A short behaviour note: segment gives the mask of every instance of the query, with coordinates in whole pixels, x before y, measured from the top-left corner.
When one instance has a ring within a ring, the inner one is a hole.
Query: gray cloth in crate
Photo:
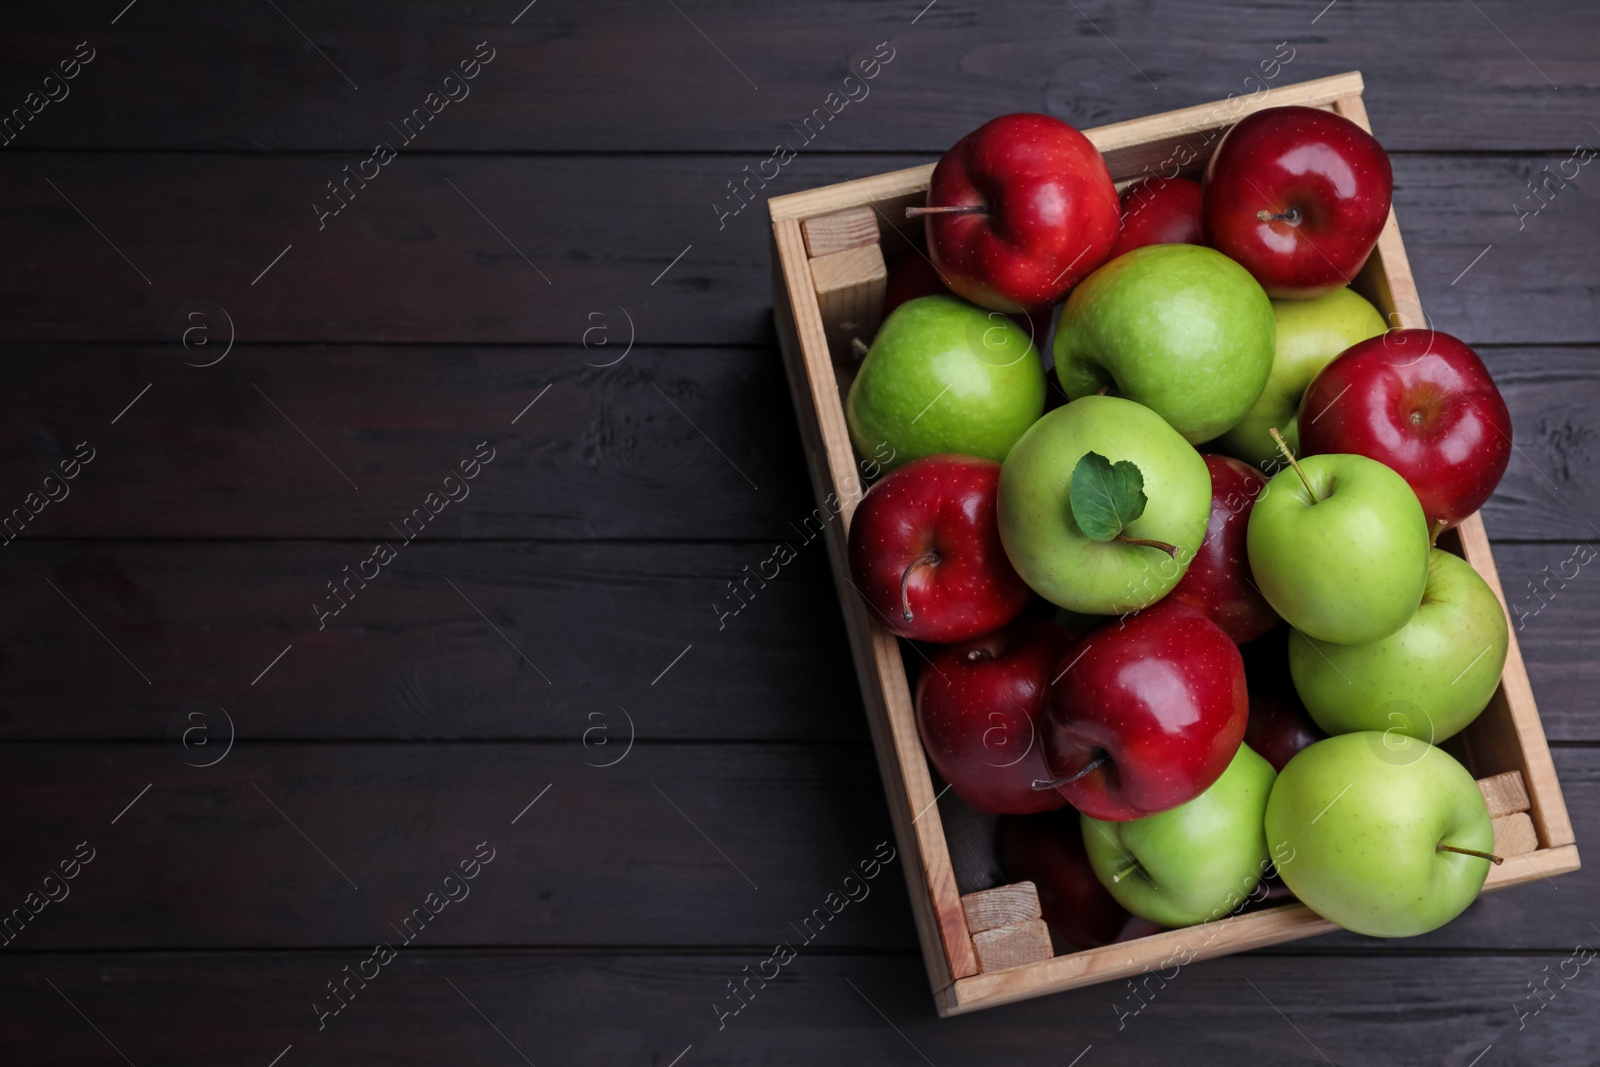
[[[992,888],[1005,882],[996,856],[995,841],[997,817],[974,812],[950,789],[939,799],[938,808],[950,854],[955,878],[960,893],[965,894]]]

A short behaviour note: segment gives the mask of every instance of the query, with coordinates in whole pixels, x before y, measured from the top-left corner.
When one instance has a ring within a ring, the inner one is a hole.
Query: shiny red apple
[[[1294,688],[1288,665],[1287,640],[1288,631],[1286,627],[1242,650],[1248,683],[1250,708],[1244,741],[1279,772],[1296,753],[1327,736],[1310,717]]]
[[[1164,178],[1158,176],[1137,181],[1124,188],[1120,195],[1121,217],[1119,237],[1108,259],[1113,259],[1131,250],[1149,245],[1173,243],[1202,244],[1201,209],[1201,183],[1185,178]]]
[[[1120,211],[1116,192],[1102,156],[1082,133],[1059,119],[1042,114],[1018,113],[997,117],[961,139],[943,156],[932,174],[926,207],[908,209],[908,215],[924,214],[931,259],[953,292],[980,306],[1009,313],[1047,308],[1104,261],[1116,241]]]
[[[1084,848],[1079,814],[1071,807],[1062,811],[1024,816],[1009,816],[1000,820],[996,840],[1000,865],[1009,882],[1032,881],[1037,889],[1042,916],[1055,938],[1077,949],[1093,948],[1116,941],[1131,917],[1110,894],[1093,871]]]
[[[1239,460],[1218,454],[1209,454],[1204,457],[1212,482],[1212,506],[1206,534],[1190,565],[1169,597],[1186,603],[1212,618],[1235,643],[1251,642],[1271,630],[1281,620],[1256,587],[1249,567],[1246,544],[1247,523],[1256,498],[1268,481],[1265,475]]]
[[[901,304],[921,296],[950,293],[930,261],[920,249],[914,247],[899,257],[889,266],[885,289],[884,318]],[[1046,307],[1026,313],[1013,313],[1009,317],[1028,334],[1039,352],[1045,352],[1053,319],[1053,307]]]
[[[1382,462],[1401,475],[1417,494],[1429,523],[1453,526],[1479,509],[1489,498],[1508,466],[1512,445],[1512,429],[1508,407],[1479,356],[1460,340],[1435,330],[1393,330],[1352,346],[1321,371],[1302,398],[1299,420],[1300,442],[1303,453],[1357,453]]]
[[[938,649],[918,677],[914,703],[924,750],[936,770],[969,807],[986,814],[1023,814],[1058,809],[1068,802],[1057,792],[1033,790],[1032,782],[1048,775],[1038,734],[1038,718],[1044,706],[1052,670],[1067,636],[1048,622],[1024,618],[998,634]]]
[[[878,619],[896,635],[943,644],[964,641],[993,632],[1012,621],[1032,594],[1010,563],[1000,542],[995,503],[1001,465],[987,459],[956,455],[922,457],[892,472],[874,485],[858,505],[849,529],[848,556],[852,580]]]
[[[1061,790],[1078,810],[1101,820],[1128,821],[1175,807],[1199,795],[1223,773],[1241,744],[1248,716],[1248,690],[1239,647],[1206,615],[1169,597],[1127,618],[1108,621],[1062,653],[1041,729],[1047,762],[1054,777],[1048,784]]]
[[[1390,160],[1375,138],[1351,120],[1317,108],[1294,106],[1263,109],[1244,118],[1226,133],[1209,162],[1204,175],[1202,218],[1207,243],[1243,265],[1273,298],[1310,298],[1349,284],[1367,260],[1389,215],[1392,192]]]

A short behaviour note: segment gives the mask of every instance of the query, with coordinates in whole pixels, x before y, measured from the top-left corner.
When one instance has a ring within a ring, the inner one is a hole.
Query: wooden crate
[[[846,428],[843,399],[854,371],[850,335],[870,341],[883,291],[877,231],[863,224],[863,208],[874,211],[881,229],[912,235],[922,224],[904,218],[904,207],[924,202],[933,163],[775,198],[771,202],[775,319],[815,493],[842,521],[827,524],[826,538],[934,996],[941,1016],[959,1013],[1326,932],[1336,928],[1296,902],[1092,949],[1053,957],[1027,900],[1031,884],[1003,887],[989,903],[959,894],[936,798],[935,783],[920,744],[908,678],[897,639],[873,620],[847,578],[847,527],[865,486]],[[1486,892],[1575,870],[1580,866],[1574,838],[1513,629],[1500,687],[1485,712],[1449,744],[1495,800],[1497,837],[1510,855],[1488,874]],[[1222,132],[1244,115],[1270,106],[1303,105],[1330,109],[1369,129],[1359,73],[1349,73],[1084,131],[1102,153],[1118,186],[1148,174],[1198,176]],[[1425,321],[1393,212],[1355,286],[1396,326],[1424,326]],[[1505,603],[1481,517],[1474,515],[1440,541],[1469,560]],[[992,917],[1009,909],[1015,917],[994,926]],[[982,960],[1011,965],[985,971]],[[808,256],[808,236],[822,255]]]

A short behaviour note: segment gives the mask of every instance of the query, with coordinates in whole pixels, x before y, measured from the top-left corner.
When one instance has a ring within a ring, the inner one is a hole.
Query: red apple
[[[1241,644],[1257,639],[1277,625],[1279,617],[1256,587],[1248,565],[1246,538],[1249,516],[1256,498],[1268,481],[1262,473],[1235,458],[1210,453],[1204,457],[1212,481],[1212,508],[1205,537],[1184,575],[1168,596],[1190,605],[1210,617],[1234,641]]]
[[[1508,466],[1513,442],[1509,410],[1482,361],[1470,347],[1450,335],[1424,329],[1393,330],[1353,345],[1322,370],[1302,398],[1299,421],[1301,449],[1305,453],[1357,453],[1382,462],[1400,474],[1415,490],[1430,524],[1456,525],[1486,503]]]
[[[1244,741],[1279,772],[1297,752],[1327,736],[1310,717],[1294,688],[1288,665],[1286,627],[1243,650],[1249,693],[1250,710]]]
[[[1248,692],[1242,659],[1237,645],[1209,617],[1169,597],[1129,617],[1109,621],[1063,652],[1041,727],[1046,759],[1055,778],[1048,784],[1061,790],[1077,809],[1099,820],[1128,821],[1169,809],[1198,796],[1224,772],[1241,743],[1248,716]]]
[[[889,268],[885,289],[884,318],[901,304],[921,296],[950,293],[925,253],[920,249],[913,247],[898,257]],[[1053,307],[1047,307],[1026,313],[1015,313],[1010,316],[1029,336],[1040,353],[1045,350],[1053,317]]]
[[[993,632],[1013,620],[1032,594],[1010,563],[1000,542],[995,503],[1001,465],[987,459],[956,455],[922,457],[894,471],[873,486],[858,505],[849,530],[848,553],[852,581],[880,621],[895,634],[912,639],[944,643],[964,641]]]
[[[889,268],[886,281],[883,314],[885,318],[896,308],[909,300],[928,295],[945,294],[949,292],[930,261],[922,250],[913,246],[896,258]]]
[[[1092,870],[1084,848],[1080,820],[1076,810],[1069,808],[1058,812],[1002,818],[997,831],[997,854],[1008,881],[1032,881],[1037,889],[1043,919],[1057,939],[1079,950],[1115,942],[1129,921],[1129,913],[1116,902]]]
[[[955,293],[983,307],[1008,312],[1036,310],[1052,304],[1105,260],[1116,240],[1120,213],[1117,195],[1103,158],[1087,138],[1063,121],[1043,114],[1019,113],[997,117],[961,139],[942,158],[932,174],[926,207],[908,209],[908,215],[924,214],[931,261]]]
[[[968,806],[985,814],[1024,814],[1064,807],[1067,799],[1054,791],[1034,791],[1032,782],[1048,775],[1039,739],[1037,719],[1043,707],[1056,657],[1067,638],[1050,623],[1023,619],[1003,631],[967,643],[939,648],[918,678],[915,699],[920,735],[930,762]]]
[[[1294,106],[1264,109],[1244,118],[1225,134],[1207,166],[1204,177],[1202,216],[1207,243],[1243,265],[1273,298],[1310,298],[1349,284],[1367,260],[1389,215],[1393,177],[1387,155],[1373,136],[1347,118],[1317,108]]]
[[[1148,245],[1172,243],[1202,244],[1201,209],[1202,198],[1200,182],[1182,178],[1167,179],[1158,176],[1133,182],[1120,193],[1121,217],[1119,238],[1108,258],[1112,260],[1127,252]]]

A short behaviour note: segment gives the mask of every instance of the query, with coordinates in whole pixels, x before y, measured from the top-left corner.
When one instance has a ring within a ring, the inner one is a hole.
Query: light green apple
[[[1405,937],[1429,932],[1456,917],[1476,898],[1488,874],[1490,860],[1448,849],[1493,853],[1494,833],[1483,798],[1471,774],[1445,751],[1405,735],[1367,731],[1327,738],[1296,753],[1278,777],[1266,807],[1264,825],[1281,877],[1295,895],[1319,915],[1347,929],[1372,936]]]
[[[1205,442],[1232,428],[1250,409],[1265,387],[1273,360],[1275,324],[1270,300],[1249,272],[1220,252],[1199,245],[1169,244],[1137,248],[1098,268],[1073,291],[1062,311],[1053,342],[1056,374],[1067,396],[1074,399],[1106,391],[1150,407],[1191,443]]]
[[[1151,410],[1126,399],[1089,395],[1047,413],[1020,438],[1003,464],[998,491],[998,517],[1001,539],[1009,559],[1029,587],[1058,606],[1087,614],[1116,614],[1140,609],[1160,599],[1177,584],[1205,535],[1211,504],[1210,473],[1198,452]],[[1078,462],[1091,451],[1114,463],[1129,461],[1139,468],[1147,501],[1143,514],[1125,527],[1126,537],[1171,543],[1177,554],[1120,540],[1096,541],[1083,533],[1071,508],[1071,481]]]
[[[1269,603],[1293,628],[1319,640],[1354,645],[1376,641],[1400,630],[1417,610],[1427,581],[1431,536],[1417,495],[1400,475],[1380,462],[1355,454],[1326,454],[1306,457],[1272,477],[1255,502],[1247,528],[1247,553],[1256,584]]]
[[[1263,817],[1276,774],[1269,762],[1242,743],[1226,770],[1206,791],[1186,803],[1157,814],[1126,822],[1108,822],[1081,815],[1082,835],[1092,868],[1113,897],[1131,913],[1170,928],[1223,918],[1240,905],[1270,867]]]
[[[912,299],[894,310],[881,326],[849,392],[845,413],[852,441],[860,456],[893,456],[882,465],[892,469],[924,455],[955,453],[1003,461],[1015,441],[1037,420],[1044,408],[1046,383],[1039,355],[1027,334],[1007,315],[982,309],[951,296],[935,295]]]
[[[1506,614],[1495,594],[1470,563],[1437,547],[1430,553],[1427,582],[1420,605],[1412,618],[1393,635],[1363,645],[1341,645],[1322,642],[1294,630],[1289,638],[1289,663],[1295,688],[1315,721],[1328,734],[1340,734],[1362,730],[1397,731],[1435,744],[1459,732],[1480,714],[1496,690],[1507,653],[1509,629]]]
[[[1271,301],[1276,324],[1275,354],[1265,387],[1245,417],[1217,441],[1224,452],[1262,469],[1270,469],[1280,455],[1267,430],[1278,427],[1290,448],[1299,453],[1297,413],[1303,393],[1323,367],[1355,343],[1385,332],[1388,324],[1372,304],[1352,289],[1340,288],[1310,299],[1275,299]]]

